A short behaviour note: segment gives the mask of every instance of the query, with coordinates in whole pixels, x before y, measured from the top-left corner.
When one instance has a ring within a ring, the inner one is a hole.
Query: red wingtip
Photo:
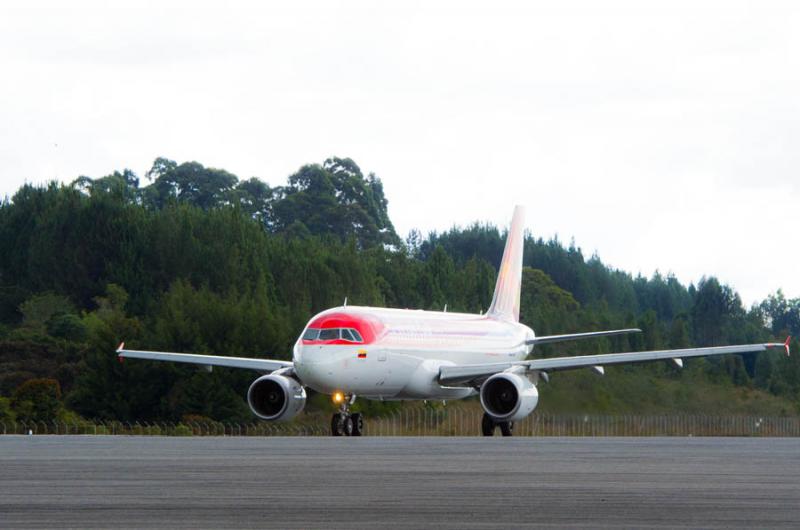
[[[790,346],[791,336],[787,336],[787,338],[784,344],[787,356],[790,356]]]

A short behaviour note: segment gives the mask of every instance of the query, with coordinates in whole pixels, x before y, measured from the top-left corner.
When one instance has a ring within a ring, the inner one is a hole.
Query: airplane
[[[453,400],[478,395],[484,412],[481,424],[482,435],[492,436],[498,427],[503,436],[512,436],[514,424],[532,413],[539,401],[537,385],[554,371],[589,368],[603,375],[605,366],[661,360],[670,360],[682,368],[684,358],[748,353],[783,347],[789,355],[789,337],[786,342],[547,358],[529,359],[536,345],[612,336],[640,332],[636,328],[537,337],[531,328],[519,322],[520,295],[524,236],[524,208],[516,206],[508,233],[491,305],[485,314],[476,314],[350,306],[346,304],[319,313],[308,322],[293,347],[292,361],[133,350],[125,349],[123,342],[116,351],[120,359],[130,358],[248,369],[263,373],[248,388],[247,401],[253,413],[264,421],[290,420],[304,409],[307,388],[330,395],[340,409],[331,417],[331,435],[336,436],[361,436],[364,431],[363,415],[349,410],[357,397],[374,400]]]

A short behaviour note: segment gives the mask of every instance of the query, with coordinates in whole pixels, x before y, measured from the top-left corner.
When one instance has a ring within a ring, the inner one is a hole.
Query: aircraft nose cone
[[[307,345],[305,346],[301,346],[297,348],[298,352],[298,358],[300,362],[306,365],[312,365],[319,364],[322,360],[322,349],[320,346],[312,345]]]

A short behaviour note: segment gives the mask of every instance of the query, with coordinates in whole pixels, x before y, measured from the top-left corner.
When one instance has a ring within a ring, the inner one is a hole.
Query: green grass
[[[604,377],[587,370],[553,373],[549,383],[539,383],[540,399],[538,409],[542,413],[641,414],[687,414],[793,416],[800,413],[800,408],[797,403],[756,389],[730,384],[718,384],[704,380],[694,371],[657,373],[638,367],[625,368],[608,368]]]

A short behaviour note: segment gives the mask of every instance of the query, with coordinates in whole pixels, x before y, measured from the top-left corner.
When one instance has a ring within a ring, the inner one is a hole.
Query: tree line
[[[83,176],[69,184],[25,185],[0,205],[0,352],[0,419],[96,418],[129,421],[177,421],[190,414],[222,421],[239,421],[251,418],[243,397],[254,374],[238,370],[199,371],[192,367],[131,361],[120,365],[113,351],[122,339],[129,347],[287,359],[300,331],[312,314],[342,303],[439,310],[482,312],[489,306],[506,235],[497,227],[481,224],[424,235],[415,230],[404,239],[394,232],[380,178],[364,174],[353,160],[336,158],[301,167],[283,186],[271,187],[257,179],[242,180],[227,171],[158,158],[143,179],[128,169],[94,180]],[[800,299],[787,300],[780,291],[747,309],[735,291],[710,276],[686,287],[672,275],[634,276],[607,266],[596,256],[585,257],[580,248],[527,234],[525,242],[521,320],[542,334],[637,326],[644,334],[542,348],[536,354],[592,353],[757,342],[800,331]],[[696,380],[762,390],[800,406],[800,362],[768,354],[693,361],[688,366]],[[682,377],[659,365],[622,368],[657,378]],[[319,398],[309,406],[324,406]]]

